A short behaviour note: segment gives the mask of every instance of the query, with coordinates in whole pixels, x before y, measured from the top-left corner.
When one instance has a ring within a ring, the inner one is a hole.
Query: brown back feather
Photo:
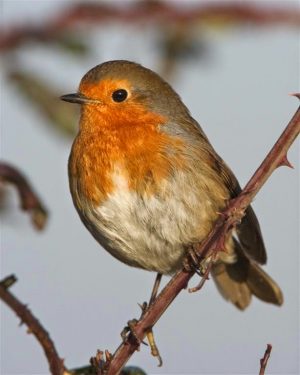
[[[253,210],[251,206],[249,206],[246,211],[241,223],[237,228],[237,232],[238,236],[242,249],[250,258],[254,260],[260,264],[265,264],[267,259],[266,251],[260,227],[259,223]],[[231,198],[236,197],[241,191],[240,186],[236,178],[233,173],[225,163],[222,159],[217,156],[215,165],[214,167],[221,176],[225,184],[230,192]]]

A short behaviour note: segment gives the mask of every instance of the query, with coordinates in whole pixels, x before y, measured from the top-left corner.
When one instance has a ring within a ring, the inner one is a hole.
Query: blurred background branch
[[[22,173],[15,167],[9,164],[0,161],[0,191],[4,184],[8,183],[14,185],[18,192],[21,204],[22,209],[29,212],[33,224],[35,228],[39,230],[43,229],[46,223],[47,217],[47,211],[42,202],[38,196],[35,192],[31,185]]]
[[[226,30],[241,28],[283,26],[297,29],[300,25],[300,13],[291,8],[271,6],[250,2],[198,2],[188,8],[175,3],[156,0],[134,2],[88,3],[69,4],[57,14],[42,23],[10,25],[2,28],[0,32],[0,52],[7,61],[6,67],[7,77],[18,89],[19,93],[27,98],[36,109],[43,114],[49,124],[66,135],[74,135],[76,120],[78,113],[78,109],[58,101],[59,89],[33,71],[20,61],[14,52],[28,43],[57,47],[57,53],[65,52],[74,56],[84,58],[93,53],[85,33],[91,32],[96,28],[101,28],[117,22],[127,24],[131,27],[136,26],[138,31],[141,26],[158,30],[157,39],[153,41],[156,49],[160,51],[161,60],[160,65],[160,74],[169,79],[179,63],[184,59],[200,59],[204,60],[210,56],[210,47],[205,38],[205,34],[211,30],[222,33]],[[13,53],[13,69],[11,65],[11,57]]]
[[[285,25],[293,27],[299,26],[300,22],[299,14],[293,10],[281,9],[260,6],[249,2],[240,2],[216,3],[212,2],[200,3],[190,9],[183,9],[175,3],[169,3],[157,0],[137,1],[125,7],[121,2],[119,4],[81,3],[70,6],[60,14],[42,25],[32,25],[14,26],[1,32],[0,49],[6,51],[13,49],[29,41],[34,41],[42,43],[46,43],[55,41],[69,49],[79,51],[85,51],[85,47],[75,39],[70,38],[65,35],[79,26],[89,26],[94,25],[99,26],[109,22],[123,22],[141,24],[158,25],[162,26],[180,24],[199,26],[201,24],[213,27],[226,26],[230,27],[255,25],[256,26]]]

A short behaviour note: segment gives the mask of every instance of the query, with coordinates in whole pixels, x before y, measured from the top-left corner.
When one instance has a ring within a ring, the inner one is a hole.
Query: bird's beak
[[[95,100],[91,99],[90,99],[79,93],[72,93],[74,94],[70,94],[62,95],[60,98],[61,100],[72,103],[82,104],[95,102]]]

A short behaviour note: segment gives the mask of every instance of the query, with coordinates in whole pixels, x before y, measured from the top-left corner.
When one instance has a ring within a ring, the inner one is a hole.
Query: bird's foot
[[[187,249],[187,254],[185,258],[183,260],[183,267],[184,271],[189,272],[194,272],[198,274],[199,276],[203,277],[205,274],[207,266],[207,261],[206,259],[202,259],[198,254],[193,244],[192,246]]]
[[[209,275],[213,262],[214,261],[210,260],[206,267],[204,272],[201,277],[201,279],[198,284],[194,287],[190,288],[188,288],[188,292],[191,293],[193,293],[199,291],[203,286],[208,279],[209,281]]]
[[[137,324],[142,320],[156,299],[162,275],[162,274],[158,273],[153,287],[149,303],[145,302],[139,305],[141,309],[141,314],[139,320],[135,319],[129,321],[126,326],[121,333],[121,337],[125,343],[130,340],[134,340],[139,350],[141,342],[142,344],[149,345],[143,341],[137,334],[136,329]],[[146,336],[151,350],[151,354],[155,357],[157,357],[159,362],[158,367],[162,366],[162,360],[154,338],[153,331],[152,327],[149,327],[144,333]]]
[[[135,319],[131,319],[133,320],[128,321],[127,326],[122,330],[121,335],[122,338],[124,343],[126,343],[130,340],[134,340],[137,345],[139,351],[141,343],[147,346],[149,345],[144,341],[139,338],[136,332],[135,328],[139,320]],[[152,356],[156,357],[158,360],[158,367],[161,367],[163,363],[162,358],[159,351],[154,338],[153,330],[154,329],[150,328],[146,331],[147,342],[148,341],[150,348]],[[148,309],[148,304],[145,302],[140,306],[142,310],[141,316],[140,320],[142,318]]]
[[[155,341],[152,326],[151,328],[147,330],[146,334],[147,340],[149,344],[151,352],[151,355],[157,358],[158,360],[158,367],[161,367],[163,363],[160,353]],[[139,304],[140,307],[142,311],[141,314],[140,319],[142,319],[154,301],[153,299],[152,301],[149,305],[147,302],[143,302],[143,304]]]
[[[216,259],[216,254],[212,254],[203,259],[197,252],[197,249],[193,246],[187,250],[187,254],[183,262],[183,270],[187,272],[194,272],[198,274],[201,278],[200,282],[194,287],[187,289],[191,293],[198,291],[202,288],[204,284],[209,278],[209,274],[214,263]]]
[[[136,319],[132,319],[127,322],[127,326],[125,326],[121,333],[121,336],[124,343],[126,343],[130,340],[135,340],[139,350],[141,343],[148,345],[147,343],[140,339],[136,333],[135,328],[138,322],[138,320]]]
[[[154,338],[153,329],[151,328],[146,332],[146,336],[151,350],[151,355],[157,358],[158,360],[158,367],[161,367],[163,363],[162,358],[160,354],[159,350],[157,346]]]

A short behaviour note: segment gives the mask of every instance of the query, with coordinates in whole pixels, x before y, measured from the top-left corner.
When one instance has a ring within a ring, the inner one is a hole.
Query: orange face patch
[[[95,205],[99,205],[114,189],[112,178],[115,166],[123,169],[122,173],[127,180],[129,188],[141,194],[145,193],[152,194],[156,192],[162,179],[171,174],[173,169],[177,169],[183,167],[182,153],[183,141],[161,132],[158,128],[166,123],[167,119],[160,115],[149,111],[146,106],[131,95],[130,86],[127,81],[118,81],[106,80],[96,85],[84,83],[80,85],[80,92],[88,98],[99,100],[99,104],[92,103],[83,106],[80,124],[80,132],[74,143],[69,164],[70,179],[77,179],[76,188],[81,190],[79,195],[83,196]],[[112,93],[119,89],[128,89],[128,98],[120,103],[113,102]]]
[[[79,92],[88,98],[92,99],[96,99],[100,100],[104,104],[109,105],[114,104],[112,97],[113,92],[119,89],[123,89],[127,90],[130,96],[131,91],[131,87],[130,83],[126,80],[119,80],[107,79],[99,82],[100,83],[81,82],[79,88]]]

